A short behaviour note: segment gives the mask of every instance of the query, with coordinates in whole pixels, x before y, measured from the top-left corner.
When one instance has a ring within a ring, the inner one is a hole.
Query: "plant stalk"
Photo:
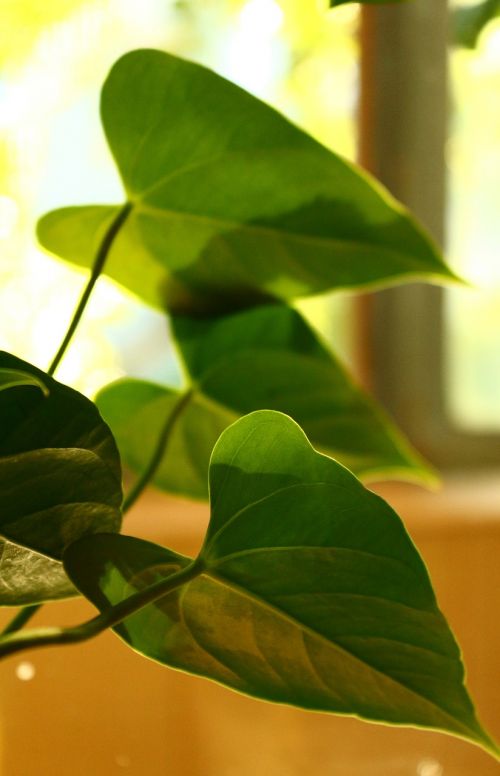
[[[122,510],[123,513],[127,512],[135,502],[149,483],[159,467],[166,452],[167,448],[173,429],[178,418],[191,399],[194,391],[191,387],[179,396],[180,397],[168,415],[159,436],[157,443],[150,460],[144,471],[139,477],[123,501]]]
[[[55,373],[72,339],[81,319],[95,285],[103,269],[113,243],[119,231],[125,222],[132,209],[132,203],[127,202],[118,212],[106,232],[100,245],[95,258],[90,277],[74,312],[71,322],[60,346],[47,372],[51,376]],[[20,610],[7,626],[0,636],[12,633],[23,627],[42,605],[33,606],[27,606]]]
[[[127,202],[119,211],[108,228],[98,249],[92,268],[90,277],[77,306],[74,312],[71,322],[60,346],[47,372],[51,376],[55,373],[78,326],[95,285],[103,269],[110,250],[116,237],[132,209],[132,203]]]
[[[116,625],[145,606],[155,601],[184,584],[197,577],[203,570],[203,563],[198,557],[184,568],[173,574],[136,593],[97,616],[79,625],[68,628],[50,627],[12,633],[0,640],[0,659],[26,649],[55,645],[61,645],[78,643],[90,639],[108,628]]]
[[[22,628],[34,615],[43,604],[34,604],[32,605],[28,605],[20,609],[0,634],[0,638],[6,635],[16,631]]]

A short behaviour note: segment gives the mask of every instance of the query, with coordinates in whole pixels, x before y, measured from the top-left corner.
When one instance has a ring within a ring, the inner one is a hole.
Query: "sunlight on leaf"
[[[452,732],[492,750],[494,746],[478,722],[463,683],[464,673],[457,645],[437,605],[427,571],[396,513],[383,501],[365,488],[345,468],[313,450],[299,426],[281,413],[262,411],[244,417],[223,433],[214,450],[210,466],[211,519],[199,559],[201,569],[197,578],[128,618],[115,631],[136,650],[164,664],[210,678],[249,695],[311,709],[355,715],[372,720],[421,726]],[[64,565],[77,587],[102,611],[187,564],[190,560],[161,547],[129,537],[100,536],[81,540],[68,548]]]
[[[196,498],[207,498],[206,474],[211,451],[218,437],[237,417],[254,410],[266,408],[281,411],[296,419],[317,447],[367,479],[398,477],[432,483],[436,477],[384,414],[354,383],[340,364],[297,311],[282,305],[269,305],[227,316],[199,319],[173,316],[172,328],[190,383],[194,388],[192,399],[178,419],[162,463],[152,481],[162,489]],[[157,443],[160,428],[173,410],[180,391],[138,380],[124,379],[104,388],[97,397],[97,404],[117,439],[124,461],[135,471],[144,471]]]
[[[145,50],[127,53],[113,68],[103,88],[101,110],[106,134],[133,210],[111,250],[105,272],[152,305],[184,312],[218,311],[251,306],[267,297],[289,299],[337,288],[362,287],[422,278],[444,281],[454,278],[434,246],[414,223],[408,213],[365,174],[326,149],[271,108],[206,68],[159,51]],[[94,259],[96,243],[115,212],[110,206],[69,207],[49,213],[39,221],[38,233],[42,246],[72,262],[90,267]]]

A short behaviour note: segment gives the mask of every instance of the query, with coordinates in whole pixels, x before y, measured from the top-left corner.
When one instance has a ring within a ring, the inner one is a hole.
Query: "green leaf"
[[[28,605],[75,596],[78,592],[67,577],[61,562],[53,559],[5,539],[0,538],[0,606],[21,606]]]
[[[245,416],[224,432],[213,452],[210,468],[211,519],[197,565],[201,572],[191,581],[127,618],[115,631],[136,650],[164,664],[216,680],[248,695],[311,709],[357,715],[366,719],[446,730],[486,746],[494,746],[478,722],[463,683],[464,673],[457,645],[438,606],[424,565],[396,513],[339,464],[313,450],[299,426],[281,413],[264,411]],[[84,539],[68,548],[63,562],[75,585],[102,611],[188,564],[190,560],[160,547],[128,537],[101,536]]]
[[[48,396],[49,392],[44,382],[34,375],[20,370],[0,368],[0,391],[23,385],[37,387],[46,396]]]
[[[274,409],[288,414],[300,424],[316,446],[365,478],[397,477],[433,481],[433,474],[384,414],[352,381],[341,365],[296,310],[280,305],[268,305],[231,315],[204,319],[173,317],[172,326],[194,393],[176,423],[167,451],[153,481],[159,488],[197,498],[207,498],[206,474],[212,449],[221,432],[239,416],[258,409]],[[157,444],[161,427],[176,405],[180,392],[142,381],[125,379],[106,387],[97,398],[97,404],[117,439],[124,461],[135,471],[143,471]]]
[[[157,446],[161,431],[174,410],[181,395],[180,391],[140,380],[124,379],[110,385],[101,391],[95,400],[103,416],[112,429],[125,464],[138,473],[145,470]],[[183,410],[175,425],[170,437],[167,450],[152,482],[164,490],[198,499],[207,499],[207,474],[209,460],[214,444],[225,428],[237,419],[238,414],[211,401],[202,394],[195,392]]]
[[[489,23],[500,15],[500,0],[483,0],[483,2],[479,2],[472,5],[460,6],[451,9],[451,20],[452,42],[456,45],[471,49],[476,47],[480,36],[482,32]]]
[[[0,390],[0,422],[2,431],[0,445],[0,605],[17,605],[74,595],[75,591],[65,574],[61,562],[63,551],[69,543],[88,533],[116,531],[120,528],[121,472],[117,449],[112,436],[93,403],[77,392],[61,384],[34,367],[9,354],[0,352],[0,379],[5,390]]]
[[[288,299],[333,289],[391,283],[418,277],[444,281],[453,277],[433,245],[404,209],[365,174],[326,149],[268,106],[206,68],[158,51],[146,50],[128,53],[114,65],[104,86],[101,105],[104,129],[123,181],[132,210],[112,246],[104,272],[152,305],[184,312],[217,311],[251,306],[268,297]],[[91,267],[98,245],[119,207],[89,206],[66,208],[49,213],[40,220],[37,233],[43,246],[73,263]]]

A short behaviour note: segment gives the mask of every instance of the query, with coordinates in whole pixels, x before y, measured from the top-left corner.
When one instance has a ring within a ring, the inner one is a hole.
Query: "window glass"
[[[472,284],[472,288],[455,289],[447,293],[445,308],[447,337],[446,358],[446,390],[451,419],[464,431],[500,431],[500,99],[500,23],[498,4],[489,0],[467,4],[462,1],[452,5],[454,44],[450,56],[450,68],[452,91],[450,136],[448,145],[449,181],[448,250],[450,259],[460,274]]]
[[[36,217],[51,208],[72,204],[115,202],[123,199],[122,189],[105,144],[98,118],[99,87],[113,61],[127,50],[143,46],[157,47],[204,62],[276,106],[326,144],[352,158],[356,144],[354,115],[357,98],[356,6],[348,6],[325,16],[325,4],[299,0],[52,0],[26,0],[1,6],[0,15],[0,249],[0,308],[2,312],[0,346],[45,368],[57,349],[85,281],[83,274],[45,256],[33,240]],[[162,316],[146,308],[109,281],[101,277],[77,334],[57,375],[91,396],[100,386],[125,373],[173,382],[180,377]],[[341,301],[334,309],[333,320],[324,302],[310,301],[304,307],[326,334],[334,328],[341,347],[346,347],[346,303]]]

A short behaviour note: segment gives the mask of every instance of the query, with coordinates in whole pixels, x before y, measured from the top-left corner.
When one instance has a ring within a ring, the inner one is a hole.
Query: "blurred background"
[[[357,158],[360,79],[359,6],[351,3],[325,14],[326,0],[53,0],[48,4],[37,0],[2,0],[0,9],[0,305],[2,312],[0,346],[45,368],[60,341],[84,281],[84,275],[42,254],[34,237],[37,216],[49,209],[68,204],[114,202],[122,200],[121,186],[101,131],[98,112],[99,89],[112,63],[125,51],[138,47],[158,47],[203,62],[275,106],[326,145],[351,159]],[[447,258],[472,287],[447,291],[442,302],[444,320],[440,375],[445,394],[443,410],[452,423],[469,434],[500,431],[500,350],[497,345],[500,322],[500,279],[497,182],[500,178],[500,111],[497,97],[500,85],[500,23],[497,0],[451,0],[449,11],[449,105],[445,148],[447,197],[445,213]],[[103,384],[125,373],[169,381],[179,380],[175,357],[170,348],[163,319],[102,278],[78,334],[60,370],[59,377],[91,396]],[[307,301],[304,310],[349,362],[355,360],[358,329],[350,297],[336,294],[335,300]]]
[[[56,0],[48,5],[36,0],[2,3],[0,99],[0,237],[2,244],[0,306],[3,312],[0,345],[44,368],[63,333],[83,283],[83,275],[48,258],[37,248],[34,231],[37,216],[49,209],[68,204],[122,201],[122,190],[100,127],[98,108],[100,87],[111,65],[122,53],[137,47],[157,47],[205,63],[279,108],[325,143],[353,159],[356,147],[355,115],[357,98],[356,29],[357,10],[353,5],[336,13],[335,19],[324,14],[324,2],[312,9],[307,1],[280,4],[274,0],[183,0]],[[165,322],[103,278],[58,377],[91,395],[98,387],[125,372],[160,379],[176,379],[175,357],[166,349]],[[345,350],[349,326],[342,321],[340,338]],[[324,305],[314,305],[317,319],[324,312]]]
[[[347,4],[325,14],[327,0],[21,0],[0,0],[0,347],[46,369],[58,347],[85,282],[85,275],[42,253],[35,240],[36,217],[51,208],[73,204],[119,202],[124,196],[99,124],[99,89],[112,63],[123,53],[136,47],[157,47],[205,63],[276,107],[326,145],[349,158],[369,162],[373,126],[363,106],[362,85],[369,83],[373,57],[386,61],[380,50],[372,51],[371,25],[382,18],[381,37],[388,57],[420,23],[420,44],[412,47],[410,80],[417,75],[423,87],[449,75],[444,105],[443,166],[432,170],[431,186],[446,192],[430,227],[445,244],[448,260],[470,285],[441,292],[417,286],[362,299],[344,294],[300,303],[303,310],[365,382],[373,387],[419,446],[444,470],[451,465],[485,470],[500,458],[500,278],[498,213],[500,169],[500,2],[489,0],[419,0],[386,10]],[[258,704],[210,684],[169,672],[126,651],[110,633],[94,644],[1,663],[0,773],[5,776],[132,773],[138,776],[174,773],[178,776],[308,776],[311,772],[344,776],[488,776],[499,772],[496,763],[468,744],[432,734],[398,731]],[[441,604],[465,649],[471,685],[486,723],[498,727],[498,629],[490,610],[500,589],[499,569],[498,481],[468,490],[461,474],[452,492],[430,499],[413,491],[390,490],[391,502],[402,512],[429,565]],[[57,377],[91,396],[104,384],[125,374],[174,383],[181,378],[164,319],[102,277]],[[139,505],[127,531],[195,553],[206,519],[206,508],[153,501],[146,518]],[[85,603],[52,606],[39,620],[76,622],[85,616]],[[446,67],[429,72],[431,43]],[[432,24],[432,13],[439,5],[446,25]],[[417,152],[425,156],[427,138],[420,133]],[[426,126],[430,133],[439,118],[430,111]],[[404,85],[404,55],[395,70]]]

